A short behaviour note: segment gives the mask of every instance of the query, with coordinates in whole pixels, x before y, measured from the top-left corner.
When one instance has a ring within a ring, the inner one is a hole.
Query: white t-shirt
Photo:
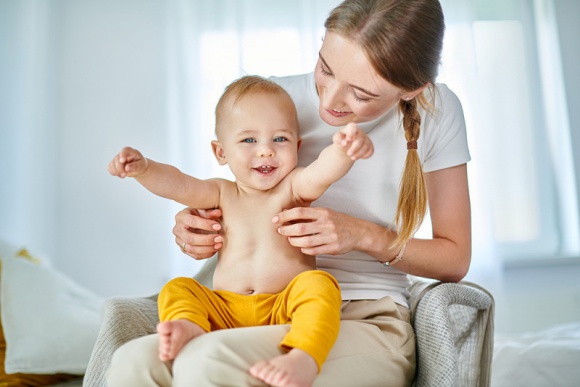
[[[396,106],[375,121],[358,124],[369,136],[373,142],[375,151],[371,158],[357,161],[347,175],[331,186],[323,196],[313,203],[312,207],[325,207],[387,227],[392,224],[396,213],[400,181],[405,161],[407,150],[399,112]],[[424,172],[439,170],[463,164],[470,160],[462,107],[456,95],[443,84],[437,84],[434,114],[427,113],[420,109],[422,120],[418,149]],[[392,267],[382,265],[374,258],[360,251],[353,251],[343,255],[318,255],[317,267],[330,273],[337,279],[341,287],[343,300],[378,299],[389,295],[399,304],[408,305],[408,294],[406,290],[410,283],[408,275]],[[318,116],[319,99],[315,88],[314,73],[272,79],[287,90],[297,107],[302,144],[299,153],[299,166],[306,166],[317,158],[322,149],[332,142],[332,137],[338,128],[327,124]]]

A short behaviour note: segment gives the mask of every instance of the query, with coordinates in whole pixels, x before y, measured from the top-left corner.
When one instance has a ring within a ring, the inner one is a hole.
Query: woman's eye
[[[358,96],[354,91],[353,93],[354,97],[357,102],[367,102],[371,100],[368,98],[362,98]]]
[[[255,139],[251,138],[245,138],[247,139],[243,139],[242,142],[247,143],[255,143],[256,141]]]
[[[283,137],[276,137],[274,140],[274,142],[282,142],[287,141],[287,138]]]
[[[320,70],[322,74],[328,76],[332,75],[332,73],[331,72],[326,70],[322,64],[320,66]]]

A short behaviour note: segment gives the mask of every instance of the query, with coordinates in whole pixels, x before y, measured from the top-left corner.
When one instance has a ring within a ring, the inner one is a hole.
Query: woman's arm
[[[408,243],[402,260],[396,264],[396,268],[413,275],[451,282],[459,282],[466,274],[471,260],[471,219],[466,164],[434,172],[426,173],[426,178],[433,232],[433,239],[412,239]],[[294,208],[278,214],[274,219],[279,225],[279,233],[287,236],[291,244],[302,249],[304,253],[313,255],[320,254],[343,254],[353,250],[363,251],[383,262],[391,260],[400,252],[389,248],[395,237],[395,232],[371,222],[351,217],[328,209],[318,208]]]
[[[463,165],[425,174],[428,192],[429,206],[433,232],[433,240],[427,240],[414,239],[407,246],[404,259],[397,264],[397,268],[414,275],[450,282],[457,282],[464,278],[468,271],[471,260],[471,215],[467,173],[467,166]]]

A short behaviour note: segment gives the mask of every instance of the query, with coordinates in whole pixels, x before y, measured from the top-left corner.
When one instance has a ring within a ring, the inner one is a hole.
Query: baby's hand
[[[124,147],[117,156],[115,156],[108,166],[108,170],[110,174],[121,178],[130,177],[135,177],[145,172],[148,164],[147,161],[139,151],[129,147]]]
[[[359,128],[355,123],[349,123],[348,125],[336,133],[333,137],[333,143],[345,151],[347,155],[353,160],[370,158],[374,152],[374,147],[372,142],[366,133]]]

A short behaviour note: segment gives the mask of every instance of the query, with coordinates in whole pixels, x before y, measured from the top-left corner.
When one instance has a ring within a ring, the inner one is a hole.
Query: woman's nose
[[[331,82],[325,86],[325,91],[322,96],[323,100],[323,106],[329,109],[336,109],[342,106],[342,90],[341,85],[337,82]]]

